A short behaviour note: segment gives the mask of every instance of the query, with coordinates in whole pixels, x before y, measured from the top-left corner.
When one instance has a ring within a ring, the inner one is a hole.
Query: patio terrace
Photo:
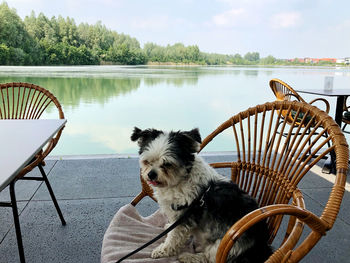
[[[26,260],[30,263],[47,262],[53,263],[72,262],[96,263],[100,261],[100,254],[103,236],[113,216],[120,207],[130,202],[135,195],[140,191],[138,159],[134,157],[128,158],[122,158],[114,156],[92,156],[83,158],[66,158],[60,159],[50,158],[46,163],[45,169],[58,201],[67,222],[67,226],[62,226],[48,193],[46,186],[42,186],[42,182],[30,181],[20,181],[16,183],[16,193],[20,215],[20,220]],[[350,256],[350,190],[350,179],[348,178],[347,188],[339,215],[333,229],[328,232],[302,262],[349,262]],[[332,185],[329,181],[334,176],[321,174],[321,167],[314,167],[300,184],[305,200],[308,209],[319,215],[327,199]],[[0,219],[0,263],[6,263],[19,262],[18,252],[11,208],[1,208]],[[156,204],[149,199],[141,202],[137,207],[142,215],[151,214],[156,208]],[[210,154],[203,157],[209,162],[229,160],[231,156]],[[7,188],[0,193],[0,201],[8,201],[10,196]],[[31,171],[31,176],[39,175],[39,170]]]

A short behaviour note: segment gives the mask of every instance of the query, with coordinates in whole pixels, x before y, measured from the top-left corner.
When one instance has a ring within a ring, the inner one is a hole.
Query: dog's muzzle
[[[154,180],[157,178],[157,173],[153,170],[151,170],[148,174],[148,178],[153,181]]]

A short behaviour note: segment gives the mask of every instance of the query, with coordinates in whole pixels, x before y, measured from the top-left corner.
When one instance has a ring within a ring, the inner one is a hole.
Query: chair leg
[[[66,225],[66,222],[64,218],[62,213],[55,196],[50,184],[47,177],[45,172],[42,166],[42,165],[39,164],[38,166],[43,178],[45,182],[51,197],[57,211],[59,216],[62,223],[62,225]]]
[[[12,181],[10,184],[10,191],[11,203],[13,214],[15,228],[17,241],[18,248],[20,260],[21,263],[25,263],[25,259],[23,245],[21,231],[20,227],[18,211],[14,187],[15,181]]]
[[[312,143],[311,138],[311,137],[310,138],[308,142],[309,147]],[[311,157],[312,153],[311,148],[310,148],[308,153]],[[309,135],[311,133],[311,129],[309,127],[308,131]]]

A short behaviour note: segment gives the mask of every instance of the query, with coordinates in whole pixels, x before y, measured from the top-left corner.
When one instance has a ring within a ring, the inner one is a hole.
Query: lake
[[[129,139],[134,126],[142,128],[155,128],[167,130],[187,130],[195,127],[199,128],[203,138],[223,122],[235,114],[252,106],[276,100],[269,86],[269,79],[278,78],[299,89],[306,88],[324,88],[325,77],[334,76],[333,86],[337,88],[350,88],[350,68],[296,67],[234,67],[182,66],[89,66],[59,67],[14,67],[0,66],[0,83],[9,82],[27,82],[36,84],[49,90],[57,97],[61,104],[68,122],[60,140],[51,155],[119,154],[137,154],[137,145]],[[231,135],[227,134],[222,139],[211,144],[207,151],[234,151],[231,141]],[[327,98],[331,105],[330,115],[334,117],[335,99]],[[56,118],[56,113],[50,108],[46,118]],[[302,94],[306,101],[310,101],[315,96]]]

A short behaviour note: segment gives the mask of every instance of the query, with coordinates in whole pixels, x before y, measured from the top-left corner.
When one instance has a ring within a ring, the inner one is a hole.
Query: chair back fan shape
[[[33,84],[23,83],[7,83],[5,84],[0,84],[1,97],[0,102],[0,119],[39,119],[43,113],[51,103],[55,104],[58,109],[59,118],[63,119],[64,115],[62,111],[61,106],[55,96],[45,89]]]
[[[270,80],[269,84],[271,89],[276,97],[277,102],[278,101],[293,101],[295,100],[301,102],[306,102],[292,87],[283,81],[275,78],[275,79]],[[296,126],[300,124],[299,120],[303,117],[302,114],[298,115],[297,116],[295,110],[288,113],[285,109],[282,113],[282,116],[287,119],[287,120],[289,124],[293,123],[294,118],[298,116],[297,118],[296,122],[294,123]],[[326,99],[322,98],[316,98],[309,102],[309,104],[312,104],[321,102],[322,105],[319,105],[328,113],[329,113],[330,107],[329,103]],[[306,120],[309,121],[309,119]]]
[[[52,105],[56,106],[58,113],[58,118],[64,119],[64,114],[61,105],[55,96],[47,90],[39,86],[28,83],[5,83],[0,85],[0,119],[39,119],[46,110]],[[44,159],[56,145],[61,135],[63,127],[48,144],[43,152],[39,153],[36,157],[40,157],[21,171],[18,176],[20,177],[28,172]]]
[[[277,79],[271,79],[269,83],[270,87],[272,90],[278,101],[289,100],[295,100],[295,99],[302,102],[305,102],[301,96],[289,85],[281,80]]]
[[[277,101],[272,103],[268,103],[251,108],[236,115],[225,122],[204,140],[201,146],[201,150],[212,140],[226,129],[231,129],[233,134],[235,149],[237,153],[237,161],[211,164],[217,168],[231,168],[231,179],[249,194],[255,197],[261,208],[277,204],[293,204],[301,208],[305,208],[301,191],[298,190],[298,184],[314,165],[331,151],[335,151],[337,159],[337,171],[335,184],[325,210],[320,218],[320,222],[326,231],[331,228],[337,215],[345,188],[348,154],[348,148],[347,143],[339,127],[329,115],[315,107],[305,103],[285,101]],[[301,235],[303,224],[291,216],[284,241],[284,249],[289,250],[295,246]],[[272,243],[279,229],[282,219],[282,215],[268,217],[267,221],[270,234],[270,242]],[[295,125],[297,118],[292,121],[291,126],[288,119],[282,117],[282,111],[289,115],[291,111],[295,111],[297,116],[304,116],[299,121],[301,125]],[[319,239],[321,237],[320,233],[311,232]],[[309,239],[316,240],[314,236]]]

